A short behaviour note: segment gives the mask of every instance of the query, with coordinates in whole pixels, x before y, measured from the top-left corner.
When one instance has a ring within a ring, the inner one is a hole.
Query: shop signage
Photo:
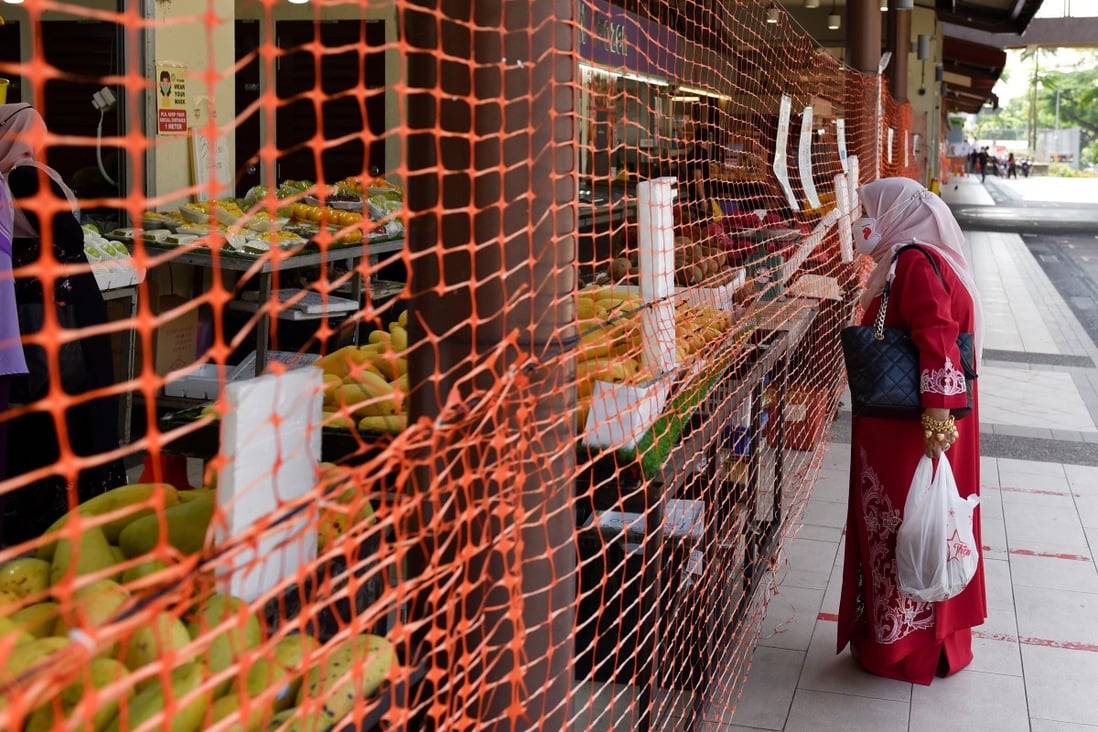
[[[582,59],[607,68],[645,74],[666,79],[679,79],[679,36],[671,30],[612,5],[604,0],[577,0],[578,55]]]
[[[188,131],[187,88],[186,67],[181,64],[171,63],[157,63],[155,84],[157,103],[157,132],[162,135],[185,135]]]

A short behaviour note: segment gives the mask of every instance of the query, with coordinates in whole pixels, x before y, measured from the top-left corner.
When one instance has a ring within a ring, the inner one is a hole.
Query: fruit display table
[[[257,276],[259,303],[270,302],[273,274],[310,267],[325,266],[338,262],[350,262],[353,268],[365,256],[375,265],[382,255],[400,251],[404,248],[404,237],[372,240],[368,244],[333,248],[326,251],[305,252],[275,260],[269,257],[219,254],[215,256],[207,249],[182,249],[178,246],[148,241],[144,245],[146,252],[157,259],[150,263],[155,266],[176,263],[239,274],[246,273]],[[256,325],[256,349],[255,372],[258,376],[266,368],[270,329],[269,316],[261,314]],[[352,299],[360,299],[362,283],[356,276],[352,281]]]
[[[717,373],[697,377],[707,395],[684,419],[683,431],[662,456],[659,474],[648,478],[639,461],[625,462],[620,452],[589,456],[588,467],[578,480],[576,513],[581,571],[576,654],[577,679],[586,675],[638,685],[639,729],[658,729],[665,721],[655,707],[655,688],[707,688],[707,676],[716,671],[717,659],[697,655],[699,650],[733,647],[752,597],[777,548],[783,525],[783,406],[790,359],[817,314],[815,301],[779,298],[752,314],[757,323],[748,340],[728,343],[735,353],[715,354],[709,359]],[[746,468],[737,478],[725,473],[721,455],[729,440],[729,427],[743,414],[748,414]],[[722,570],[692,573],[689,566],[696,561]],[[698,697],[691,713],[699,719],[706,700]],[[771,445],[763,436],[764,422],[778,438]],[[708,578],[708,584],[695,584],[694,576]],[[583,561],[605,556],[608,561]]]

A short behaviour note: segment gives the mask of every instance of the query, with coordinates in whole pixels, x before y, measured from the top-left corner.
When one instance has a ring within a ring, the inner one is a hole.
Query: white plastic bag
[[[973,528],[973,512],[980,499],[975,494],[963,500],[959,495],[949,461],[943,452],[935,475],[931,458],[923,456],[917,466],[905,504],[903,520],[898,530],[896,550],[897,568],[900,591],[924,602],[938,602],[954,597],[964,590],[976,572],[979,558],[979,548],[975,542]]]

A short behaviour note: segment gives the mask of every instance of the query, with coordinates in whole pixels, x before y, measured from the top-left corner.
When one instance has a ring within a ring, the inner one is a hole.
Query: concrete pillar
[[[887,70],[890,94],[898,102],[908,102],[908,71],[911,39],[911,10],[903,11],[897,10],[895,0],[889,0],[890,10],[886,13],[887,37],[886,48],[893,54]]]
[[[879,135],[879,102],[878,67],[881,55],[881,25],[879,0],[848,0],[846,6],[845,37],[849,66],[860,72],[860,76],[850,75],[845,99],[846,103],[847,135],[849,153],[858,155],[861,162],[860,184],[876,179]]]

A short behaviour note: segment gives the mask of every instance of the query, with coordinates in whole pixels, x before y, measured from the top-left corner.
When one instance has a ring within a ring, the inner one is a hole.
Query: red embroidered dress
[[[842,589],[836,646],[839,652],[849,643],[863,667],[881,676],[928,685],[937,672],[947,676],[972,661],[971,628],[985,622],[986,606],[982,557],[976,576],[961,594],[945,602],[925,603],[900,594],[896,574],[895,543],[911,479],[925,448],[921,422],[855,417],[852,431],[850,491]],[[925,247],[940,265],[941,281],[923,253],[910,250],[899,256],[886,315],[885,327],[908,328],[920,352],[922,404],[926,408],[951,408],[966,405],[965,382],[955,341],[959,332],[973,330],[973,307],[969,294],[948,264],[931,247]],[[961,496],[979,493],[979,417],[977,387],[973,384],[973,412],[956,422],[959,437],[948,453]],[[871,326],[881,303],[879,296],[864,313],[862,323]],[[975,520],[975,538],[979,547],[981,536],[978,507]]]

